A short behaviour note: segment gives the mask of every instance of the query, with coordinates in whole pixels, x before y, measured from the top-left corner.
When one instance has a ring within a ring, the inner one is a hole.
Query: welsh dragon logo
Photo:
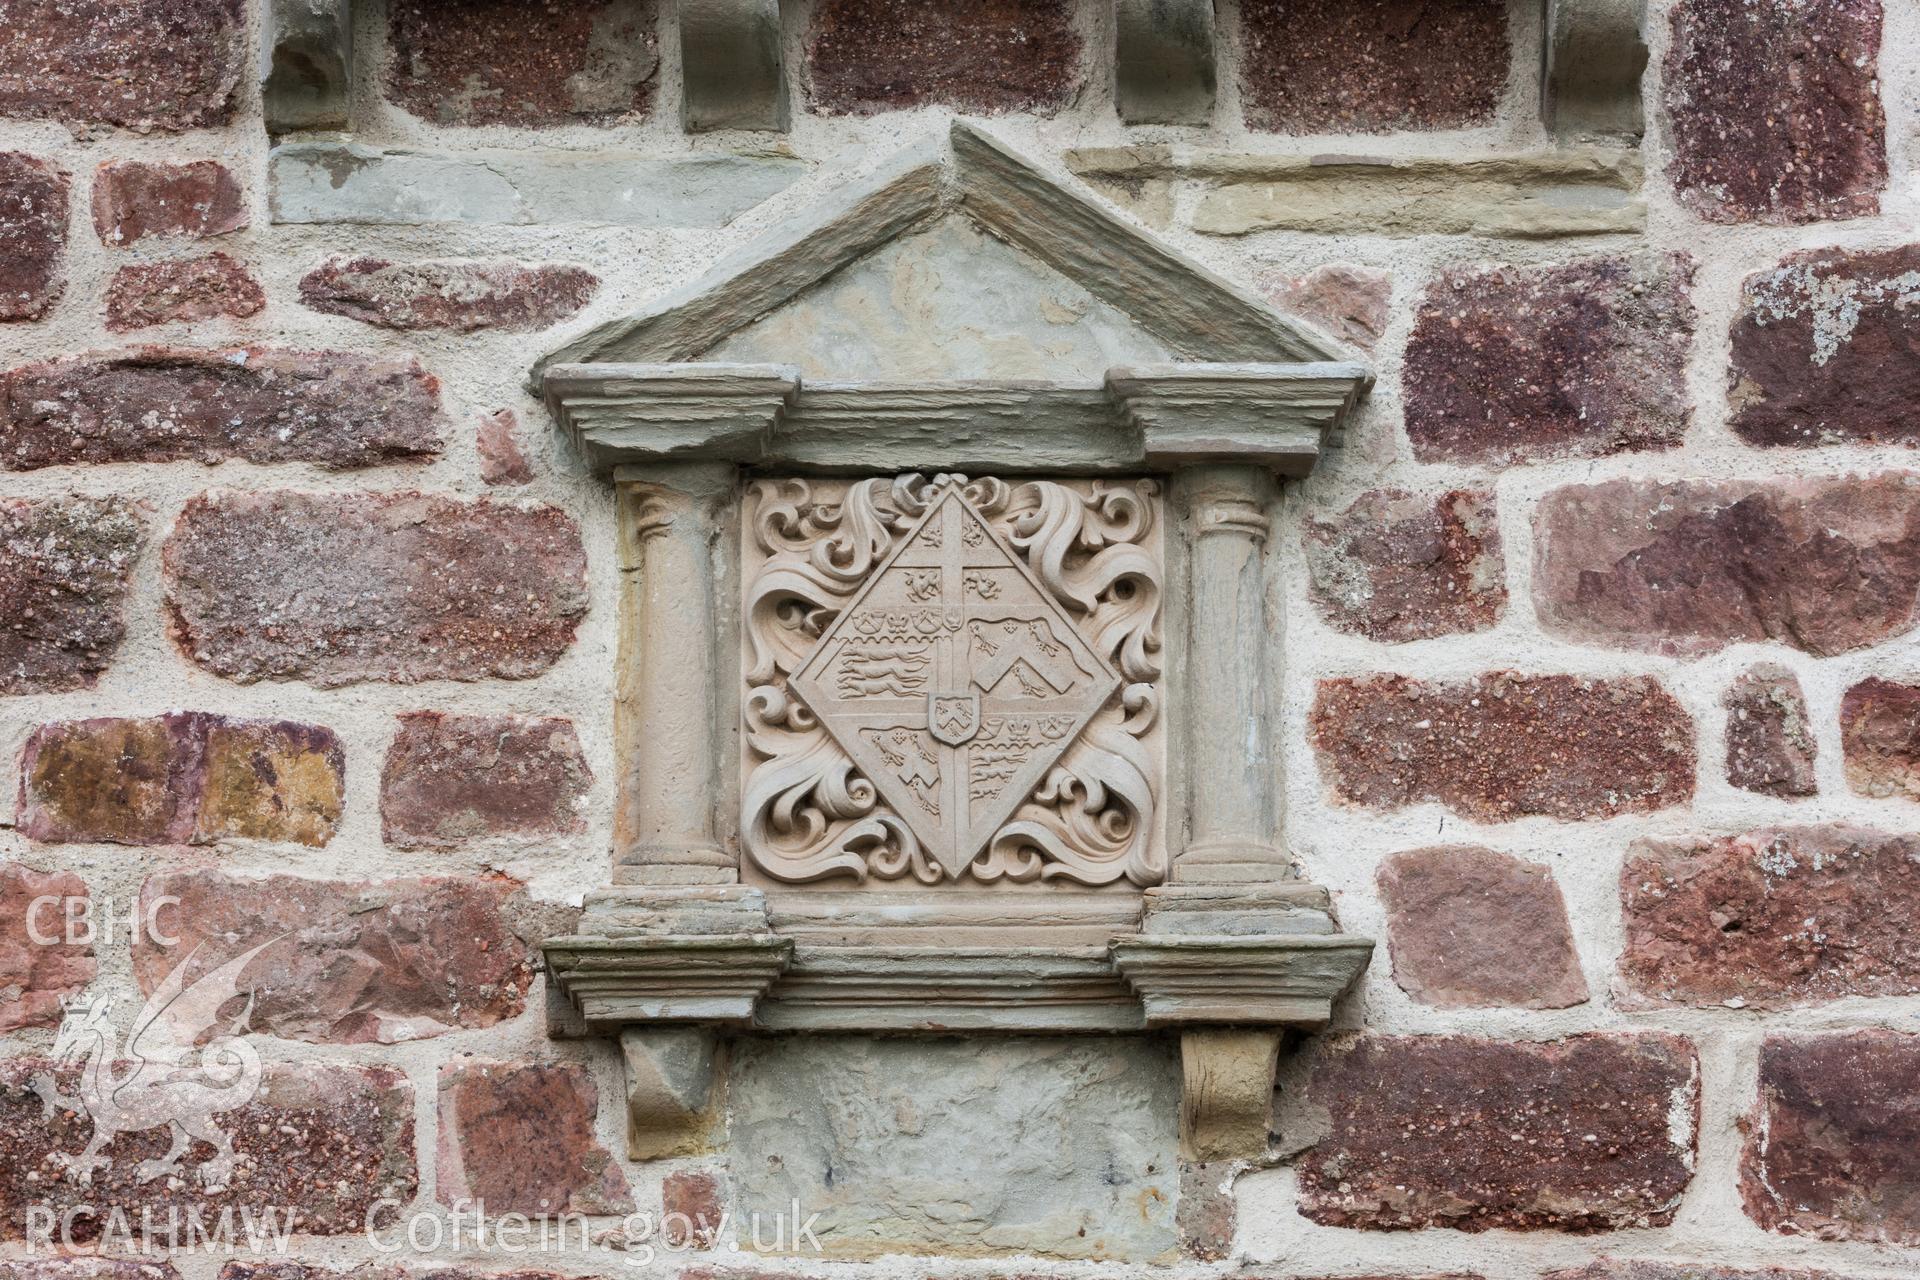
[[[243,1036],[253,1008],[253,993],[238,986],[241,974],[260,953],[281,939],[274,938],[218,966],[189,984],[184,981],[199,948],[178,965],[143,1004],[121,1049],[109,1016],[111,1000],[88,996],[69,1003],[52,1052],[56,1061],[82,1060],[78,1094],[61,1094],[52,1073],[40,1073],[30,1083],[48,1113],[66,1109],[91,1118],[93,1135],[81,1153],[54,1153],[71,1180],[90,1185],[95,1170],[109,1167],[113,1159],[103,1152],[119,1134],[168,1127],[173,1132],[170,1148],[162,1157],[140,1161],[134,1173],[140,1182],[181,1173],[181,1158],[196,1139],[212,1146],[216,1153],[198,1166],[200,1184],[208,1192],[222,1191],[232,1182],[236,1161],[232,1138],[214,1119],[253,1100],[260,1087],[263,1067],[257,1051]],[[246,1007],[222,1030],[220,1012],[244,994]]]

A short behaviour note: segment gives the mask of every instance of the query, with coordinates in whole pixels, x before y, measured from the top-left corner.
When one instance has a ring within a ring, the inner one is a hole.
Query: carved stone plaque
[[[1159,716],[1161,571],[1159,499],[1153,483],[1022,481],[912,475],[888,480],[760,482],[747,495],[744,843],[751,867],[775,880],[888,879],[1152,884],[1164,877]]]

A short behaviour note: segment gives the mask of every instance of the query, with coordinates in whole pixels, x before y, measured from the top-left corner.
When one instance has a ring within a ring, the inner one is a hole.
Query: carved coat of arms
[[[763,557],[747,580],[747,769],[743,836],[752,864],[777,880],[912,877],[928,884],[961,878],[1154,883],[1164,876],[1163,843],[1157,828],[1160,569],[1156,496],[1150,482],[1070,484],[910,477],[859,482],[825,502],[807,481],[763,483],[749,496],[749,533]]]

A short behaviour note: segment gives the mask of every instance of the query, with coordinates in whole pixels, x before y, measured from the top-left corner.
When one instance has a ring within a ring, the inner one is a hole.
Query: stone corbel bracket
[[[700,0],[679,5],[678,16],[683,83],[682,124],[688,133],[732,129],[785,132],[789,121],[789,100],[782,59],[778,0]]]
[[[270,0],[264,13],[261,49],[263,111],[268,132],[275,135],[298,130],[350,128],[350,104],[353,64],[352,0]]]
[[[1209,124],[1216,97],[1214,0],[1117,0],[1115,7],[1115,61],[1114,86],[1116,109],[1124,124]]]
[[[1649,55],[1642,31],[1645,18],[1646,0],[1546,0],[1542,62],[1541,115],[1546,128],[1562,141],[1599,136],[1639,136],[1645,129],[1640,86]]]
[[[727,1036],[766,1033],[1177,1034],[1186,1087],[1181,1140],[1190,1158],[1254,1158],[1265,1151],[1275,1055],[1286,1030],[1321,1027],[1369,961],[1372,942],[1341,933],[1325,889],[1297,881],[1282,842],[1272,760],[1244,746],[1279,737],[1271,524],[1282,478],[1308,473],[1372,385],[1370,368],[1343,345],[1274,309],[979,130],[959,122],[931,153],[918,148],[822,199],[690,286],[637,314],[603,324],[538,362],[534,378],[559,424],[618,492],[624,585],[616,728],[624,759],[611,886],[590,898],[576,934],[544,946],[558,1005],[553,1034],[618,1035],[628,1071],[630,1149],[637,1158],[699,1150],[717,1141]],[[1160,480],[1170,637],[1166,803],[1169,881],[1143,890],[915,888],[885,880],[853,886],[740,883],[738,812],[727,779],[738,768],[740,707],[727,677],[740,659],[740,496],[753,472],[893,476],[912,471],[1009,476],[1151,475]],[[725,339],[886,245],[951,216],[963,217],[1122,312],[1169,353],[1169,360],[1036,381],[834,381],[801,375],[794,366],[704,361]]]

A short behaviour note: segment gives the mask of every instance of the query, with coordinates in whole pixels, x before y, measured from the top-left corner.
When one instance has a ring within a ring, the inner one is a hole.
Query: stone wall
[[[1914,155],[1920,136],[1920,11],[1878,0],[1652,0],[1644,144],[1555,143],[1538,118],[1540,7],[1487,0],[1220,0],[1212,124],[1123,128],[1114,112],[1113,13],[1089,0],[819,0],[782,6],[789,132],[683,132],[679,28],[647,0],[392,0],[355,6],[352,135],[299,134],[271,161],[256,72],[263,14],[244,0],[15,0],[0,13],[0,744],[16,799],[0,855],[0,1269],[36,1280],[317,1280],[346,1271],[600,1274],[1482,1276],[1492,1280],[1911,1275],[1920,1257],[1920,647],[1920,273]],[[728,1144],[655,1162],[622,1159],[621,1070],[609,1043],[547,1039],[538,949],[606,878],[615,807],[611,699],[618,569],[611,491],[562,445],[526,380],[534,357],[663,293],[958,111],[1071,173],[1216,270],[1372,353],[1380,381],[1338,451],[1284,497],[1288,844],[1352,930],[1386,947],[1331,1029],[1283,1058],[1273,1160],[1257,1168],[1178,1164],[1171,1121],[1179,1071],[1162,1040],[747,1041],[733,1053]],[[32,1091],[69,994],[111,996],[120,1028],[182,954],[124,927],[147,909],[186,946],[288,937],[250,1014],[266,1083],[233,1126],[240,1175],[206,1204],[300,1210],[288,1255],[51,1261],[22,1242],[28,1206],[94,1205],[76,1232],[124,1259],[108,1210],[175,1203],[196,1187],[135,1171],[165,1149],[159,1130],[125,1138],[90,1184],[61,1172],[90,1123]],[[588,1214],[595,1236],[538,1253],[493,1245],[386,1254],[372,1243],[472,1199],[503,1212]],[[713,1217],[819,1211],[828,1257],[753,1258],[750,1233]],[[45,945],[31,934],[84,904],[99,925]],[[623,1213],[696,1219],[628,1242]]]

